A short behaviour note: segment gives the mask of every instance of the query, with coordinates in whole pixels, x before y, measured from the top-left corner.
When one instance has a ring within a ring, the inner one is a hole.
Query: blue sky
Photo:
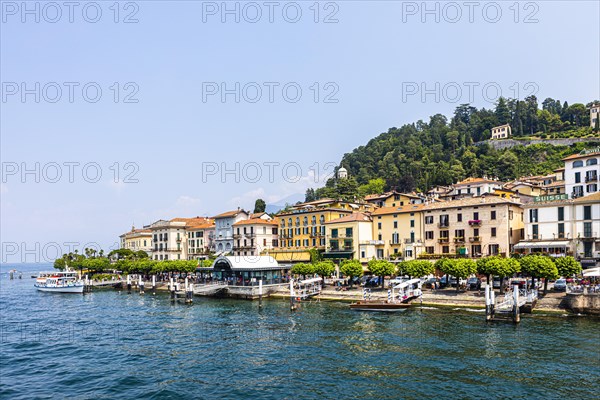
[[[0,126],[3,173],[1,189],[1,240],[6,254],[6,243],[18,243],[19,249],[1,261],[20,261],[26,252],[53,243],[97,243],[108,249],[123,231],[164,218],[211,215],[237,207],[251,208],[259,196],[272,203],[318,185],[343,155],[390,127],[425,119],[438,112],[450,115],[457,104],[472,101],[473,105],[491,107],[498,88],[507,97],[535,92],[541,102],[545,97],[584,103],[600,97],[600,10],[598,1],[574,1],[502,2],[478,2],[471,11],[461,2],[429,2],[427,6],[434,13],[424,13],[421,2],[378,1],[301,2],[275,2],[272,23],[265,2],[227,2],[228,9],[239,9],[239,23],[233,14],[222,14],[222,2],[178,1],[121,2],[117,17],[112,1],[82,2],[73,10],[73,22],[69,22],[69,8],[60,6],[61,16],[43,2],[28,2],[29,8],[39,7],[39,22],[21,9],[21,2],[3,2],[0,47],[2,92]],[[442,93],[438,100],[433,93],[421,98],[421,88],[436,89],[436,81]],[[221,176],[221,166],[234,171],[239,162],[239,172]],[[233,92],[221,100],[221,84]],[[39,171],[22,176],[23,167],[34,170],[39,162]],[[73,182],[68,181],[69,164],[73,169]],[[216,175],[207,175],[215,165],[220,169]],[[235,101],[236,81],[239,85],[239,102]],[[122,22],[131,13],[135,23]],[[256,86],[261,88],[262,96],[256,100]],[[103,92],[94,103],[96,87]],[[254,24],[257,7],[263,13]],[[258,164],[263,177],[255,179]],[[32,91],[22,99],[22,88]],[[273,99],[269,102],[269,87],[273,87]],[[62,178],[55,179],[58,164]],[[74,89],[71,103],[68,86]],[[97,10],[103,12],[94,24]],[[297,87],[303,93],[294,99]],[[470,100],[469,85],[475,88]],[[417,87],[420,93],[406,92]],[[86,84],[87,98],[81,93]]]

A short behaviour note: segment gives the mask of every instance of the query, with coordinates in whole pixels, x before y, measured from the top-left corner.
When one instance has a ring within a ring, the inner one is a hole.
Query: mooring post
[[[513,299],[514,303],[513,308],[513,322],[515,323],[519,323],[520,321],[520,317],[519,296],[519,289],[518,285],[514,285],[513,288]]]
[[[144,287],[145,285],[141,273],[139,276],[139,287],[140,295],[143,294],[144,294]]]
[[[128,294],[132,293],[131,292],[131,278],[129,274],[127,276],[127,286]]]
[[[172,301],[176,300],[175,299],[175,288],[172,276],[170,279],[169,290],[170,288],[170,296]]]
[[[292,311],[296,309],[295,302],[294,283],[294,279],[292,278],[290,278],[290,308]]]
[[[153,294],[155,294],[156,288],[156,275],[152,275],[152,288]]]
[[[186,275],[185,282],[185,286],[186,298],[185,302],[187,303],[191,303],[192,301],[192,290],[191,286],[188,281],[188,277]]]
[[[262,304],[263,288],[263,281],[261,278],[259,281],[259,308],[262,308]]]
[[[493,320],[495,316],[495,293],[492,286],[491,288],[490,286],[490,299],[491,303],[490,307],[491,319]]]
[[[486,284],[485,291],[485,307],[486,317],[486,321],[491,321],[491,303],[490,288],[488,284]]]

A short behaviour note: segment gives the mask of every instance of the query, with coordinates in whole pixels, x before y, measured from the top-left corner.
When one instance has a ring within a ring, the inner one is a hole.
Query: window
[[[538,239],[539,233],[538,229],[538,225],[536,224],[537,225],[532,225],[532,239]]]
[[[592,159],[588,159],[586,162],[586,166],[590,166],[599,164],[598,163],[598,160],[594,158]]]
[[[434,252],[434,247],[432,246],[429,246],[425,247],[425,252],[428,254],[433,254]]]
[[[579,161],[574,161],[573,164],[573,168],[576,168],[583,167],[583,165],[584,165],[582,160],[577,160]]]
[[[584,206],[584,220],[590,220],[592,219],[591,206],[587,205],[589,206]]]
[[[491,211],[491,220],[495,220],[496,218],[496,211],[494,210],[495,211]]]
[[[425,238],[428,240],[433,240],[434,238],[434,232],[432,231],[426,231],[425,234]]]
[[[473,220],[479,220],[479,214],[478,212],[474,212],[473,215]]]
[[[489,247],[489,255],[495,255],[499,254],[499,245],[497,244],[490,244]]]
[[[449,246],[442,246],[442,253],[444,254],[448,254],[449,252]]]
[[[558,238],[564,238],[565,234],[564,229],[564,223],[559,223],[558,226]]]
[[[353,228],[346,228],[345,233],[346,237],[351,238],[353,237]]]
[[[564,221],[564,207],[558,207],[558,221]]]
[[[597,192],[597,184],[590,184],[586,186],[586,191],[589,193],[593,193]]]
[[[590,222],[584,222],[584,238],[591,238],[593,237],[592,230],[592,223]]]
[[[425,216],[425,224],[433,224],[434,219],[433,216]]]
[[[475,228],[473,231],[473,235],[475,236],[479,236],[479,228]]]
[[[449,225],[449,217],[446,213],[446,215],[440,215],[439,220],[439,226],[442,227],[448,227]]]
[[[405,256],[408,257],[412,257],[413,251],[410,249],[409,249],[405,251]]]
[[[338,229],[336,228],[331,230],[331,237],[334,238],[338,238]]]
[[[410,220],[410,227],[413,228],[415,227],[415,220]]]
[[[491,230],[491,235],[492,237],[496,237],[497,229],[496,227],[492,227]]]
[[[377,226],[378,224],[378,229],[382,229],[382,224],[383,223],[379,222],[378,222]]]
[[[398,228],[398,223],[399,222],[395,221],[393,223],[393,228],[396,229]]]
[[[538,209],[530,209],[529,212],[529,222],[533,223],[538,222]]]
[[[457,216],[457,222],[462,222],[462,213],[458,213]]]
[[[459,230],[455,230],[455,238],[458,239],[464,239],[464,230],[462,229],[457,229]]]

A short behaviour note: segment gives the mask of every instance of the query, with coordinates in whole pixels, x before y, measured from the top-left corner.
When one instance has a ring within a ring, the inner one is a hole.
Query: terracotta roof
[[[337,219],[325,222],[325,224],[345,223],[350,222],[371,222],[372,220],[370,216],[364,213],[360,212],[356,212],[356,213],[351,214]]]
[[[407,197],[412,198],[421,198],[414,193],[407,194],[409,193],[401,193],[394,190],[381,194],[373,194],[365,196],[365,201],[388,198],[394,195],[398,195]]]
[[[486,178],[482,178],[470,177],[454,185],[455,186],[469,185],[473,184],[482,183],[496,183],[501,184],[501,182],[494,180]]]
[[[237,216],[240,213],[248,213],[244,210],[242,209],[238,209],[236,210],[230,211],[219,214],[211,218],[214,218],[212,219],[220,218],[224,218]]]
[[[210,229],[215,227],[214,220],[210,219],[207,219],[201,222],[199,221],[195,223],[190,223],[186,224],[186,229],[190,230],[203,229]]]
[[[145,233],[149,233],[150,235],[152,231],[149,229],[133,229],[119,236],[124,236],[134,234]]]
[[[546,188],[551,187],[556,187],[565,186],[565,181],[556,181],[551,183],[543,186]]]
[[[437,204],[429,204],[424,207],[424,210],[433,210],[449,208],[466,207],[470,207],[487,205],[498,204],[507,204],[522,205],[518,200],[506,198],[494,195],[488,195],[490,196],[469,197],[452,200]]]
[[[373,216],[384,215],[403,213],[414,212],[418,212],[422,211],[426,204],[409,204],[411,205],[406,205],[398,207],[383,207],[376,210],[372,213]],[[442,202],[445,204],[446,202]]]
[[[351,213],[352,211],[346,209],[334,207],[325,207],[327,208],[314,209],[310,208],[306,209],[299,209],[282,212],[276,215],[279,217],[288,217],[299,216],[307,214],[316,213],[316,214],[320,213],[333,212],[342,212]]]
[[[600,202],[600,192],[597,192],[586,196],[580,197],[572,201],[575,203],[584,203],[592,201],[593,202]]]
[[[572,160],[576,159],[589,157],[598,156],[600,155],[600,150],[596,151],[594,151],[587,154],[583,154],[579,153],[571,155],[562,159],[563,161]]]
[[[278,225],[276,221],[270,220],[266,220],[259,218],[251,218],[253,219],[242,220],[237,222],[233,224],[233,226],[248,225],[274,225],[274,226]]]

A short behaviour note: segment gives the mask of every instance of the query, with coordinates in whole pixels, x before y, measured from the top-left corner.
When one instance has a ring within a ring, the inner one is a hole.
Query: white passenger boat
[[[53,271],[49,272],[40,272],[34,285],[39,291],[47,292],[68,293],[83,293],[84,287],[84,282],[79,279],[77,272],[73,271]]]

